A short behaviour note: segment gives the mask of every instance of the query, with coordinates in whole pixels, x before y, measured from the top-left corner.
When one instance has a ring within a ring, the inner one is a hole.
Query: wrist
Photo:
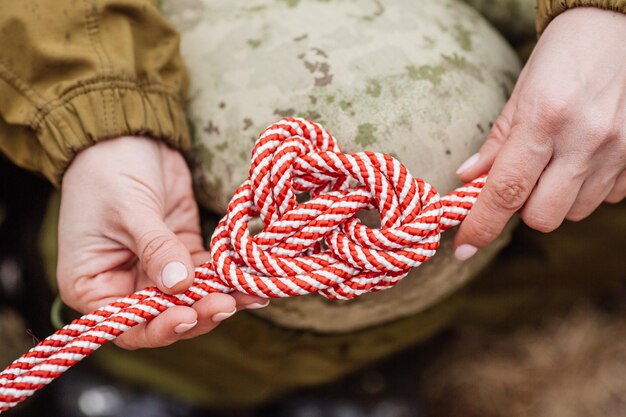
[[[121,136],[98,142],[78,152],[68,167],[63,178],[62,185],[77,176],[84,177],[95,177],[102,175],[109,177],[115,173],[117,169],[126,167],[127,168],[131,167],[142,160],[150,159],[152,157],[158,157],[159,142],[150,138],[142,136]]]

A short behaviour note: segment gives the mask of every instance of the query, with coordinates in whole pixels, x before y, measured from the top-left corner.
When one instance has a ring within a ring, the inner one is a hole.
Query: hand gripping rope
[[[389,155],[370,152],[342,154],[334,138],[320,125],[308,120],[288,118],[271,125],[261,134],[253,150],[248,179],[236,190],[224,218],[219,222],[210,242],[210,260],[196,268],[194,284],[183,294],[167,295],[153,287],[142,290],[103,307],[74,321],[40,343],[10,365],[0,375],[0,412],[7,410],[30,396],[97,349],[134,326],[152,319],[167,309],[177,305],[191,305],[209,293],[238,291],[263,297],[293,297],[317,292],[330,299],[350,299],[365,293],[389,288],[401,280],[408,272],[433,256],[438,248],[442,232],[459,224],[467,215],[484,185],[486,177],[481,177],[441,198],[432,186],[419,179],[413,178],[404,165]],[[381,224],[379,229],[368,228],[355,216],[361,209],[374,209],[380,212]],[[264,226],[261,232],[252,237],[248,228],[250,220],[259,216]],[[310,199],[302,204],[295,201],[298,193],[309,193]]]

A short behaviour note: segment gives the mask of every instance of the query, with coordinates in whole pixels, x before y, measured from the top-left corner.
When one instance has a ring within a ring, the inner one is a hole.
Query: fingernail
[[[168,263],[163,269],[162,274],[162,284],[168,288],[171,288],[175,286],[186,279],[188,275],[187,269],[183,263],[176,261]]]
[[[458,169],[457,168],[456,174],[460,174],[462,173],[471,167],[478,162],[480,155],[479,153],[475,153],[462,163]]]
[[[196,326],[198,322],[197,323],[197,320],[192,323],[182,323],[178,325],[174,328],[174,332],[177,334],[181,334],[186,332]]]
[[[220,322],[225,320],[235,314],[237,310],[236,309],[231,312],[225,312],[217,313],[214,315],[211,318],[213,322]]]
[[[259,309],[264,308],[268,306],[270,302],[271,301],[267,300],[261,303],[252,303],[244,306],[246,309],[251,310]]]
[[[472,245],[468,244],[461,244],[455,251],[455,257],[459,260],[464,261],[470,258],[476,254],[478,250],[478,248]]]

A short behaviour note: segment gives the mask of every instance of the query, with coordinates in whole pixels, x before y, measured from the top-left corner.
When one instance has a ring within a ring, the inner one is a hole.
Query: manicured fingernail
[[[176,261],[174,261],[169,263],[164,267],[161,276],[162,282],[167,288],[171,288],[175,286],[182,281],[186,279],[188,275],[188,271],[183,263]]]
[[[479,159],[480,155],[479,153],[475,153],[462,163],[458,169],[457,168],[456,174],[460,174],[462,173],[477,163]]]
[[[246,309],[251,310],[264,308],[268,306],[270,302],[271,301],[267,300],[261,303],[252,303],[244,306]]]
[[[196,326],[198,322],[197,323],[197,320],[192,323],[182,323],[178,325],[174,328],[174,332],[177,334],[181,334],[186,332]]]
[[[468,244],[461,244],[455,251],[455,257],[459,260],[464,261],[470,258],[476,254],[478,250],[478,248],[472,245]]]
[[[225,320],[233,315],[238,311],[236,309],[231,312],[225,312],[217,313],[214,315],[211,318],[213,322],[220,322]]]

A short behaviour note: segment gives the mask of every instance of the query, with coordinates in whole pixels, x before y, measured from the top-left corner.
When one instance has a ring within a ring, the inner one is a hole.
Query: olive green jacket
[[[182,151],[188,149],[190,140],[183,109],[187,84],[184,67],[179,52],[179,40],[176,32],[161,15],[154,0],[0,0],[0,150],[18,165],[41,173],[56,185],[60,183],[63,173],[77,152],[101,140],[126,135],[146,135],[163,140]],[[540,33],[553,17],[569,8],[580,6],[594,6],[626,13],[626,0],[538,0],[537,27]]]

